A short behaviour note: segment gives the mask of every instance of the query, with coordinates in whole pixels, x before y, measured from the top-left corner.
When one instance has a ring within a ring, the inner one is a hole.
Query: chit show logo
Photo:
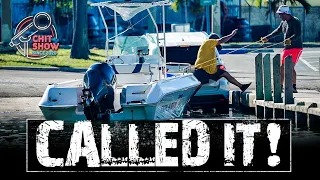
[[[9,44],[12,47],[16,47],[19,52],[24,56],[30,59],[42,59],[48,56],[53,56],[57,55],[57,53],[59,46],[56,30],[52,23],[51,18],[49,14],[45,12],[40,12],[35,15],[24,18],[17,26],[14,33],[14,36]]]

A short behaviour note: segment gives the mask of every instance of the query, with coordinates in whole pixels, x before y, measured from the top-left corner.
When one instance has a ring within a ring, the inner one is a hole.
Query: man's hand
[[[261,41],[264,42],[268,42],[268,39],[265,37],[261,37]]]
[[[219,39],[218,43],[216,44],[219,45],[228,41],[237,33],[238,29],[234,29],[236,30],[233,30],[230,34]]]
[[[284,44],[288,46],[291,45],[292,40],[288,39],[287,38],[284,42]]]
[[[236,34],[238,30],[239,29],[234,29],[236,30],[233,30],[231,34],[232,36],[236,35]]]

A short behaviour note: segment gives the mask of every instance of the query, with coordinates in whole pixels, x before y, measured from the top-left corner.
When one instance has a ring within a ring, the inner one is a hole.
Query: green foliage
[[[174,12],[178,12],[184,5],[186,3],[188,3],[188,0],[175,0],[172,4],[171,6],[171,10],[172,8]]]
[[[33,9],[34,7],[39,6],[43,6],[48,3],[55,9],[53,10],[58,10],[61,16],[65,16],[70,15],[68,16],[72,15],[72,0],[29,0],[29,2],[27,4],[27,11],[30,13]]]
[[[174,12],[178,12],[183,6],[184,8],[185,2],[187,5],[188,10],[192,13],[190,14],[196,15],[201,14],[203,13],[205,9],[204,7],[200,5],[200,0],[176,0],[172,3],[171,8]]]
[[[271,11],[275,13],[277,9],[279,6],[280,5],[289,3],[294,6],[298,4],[299,3],[305,8],[307,15],[310,12],[311,6],[308,0],[270,0],[271,7]],[[264,5],[268,5],[268,0],[246,0],[247,3],[253,6],[261,8],[263,4]],[[268,14],[271,12],[269,11],[266,13]]]
[[[30,14],[33,10],[34,7],[40,6],[44,6],[47,4],[49,4],[52,9],[52,13],[53,13],[56,20],[57,25],[65,25],[72,19],[73,15],[72,7],[73,5],[72,0],[29,0],[26,7],[27,9],[27,13]]]
[[[193,0],[195,1],[191,1],[189,7],[188,7],[191,13],[191,14],[196,15],[204,13],[205,9],[205,7],[200,5],[200,0]]]

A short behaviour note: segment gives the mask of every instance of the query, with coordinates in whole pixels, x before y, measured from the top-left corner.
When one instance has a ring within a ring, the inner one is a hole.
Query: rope
[[[265,43],[264,42],[262,39],[261,37],[261,39],[257,41],[252,43],[240,48],[235,50],[225,54],[230,54],[237,51],[250,46],[254,44],[260,44],[261,46]],[[281,34],[277,35],[269,39],[269,40],[274,38],[280,36],[280,35]]]
[[[285,41],[289,40],[293,37],[295,36],[293,34],[291,37],[284,39],[284,40],[274,44],[270,45],[266,47],[260,48],[256,50],[247,52],[248,53],[256,52],[257,51],[271,47],[272,47],[279,44],[284,43],[285,43]],[[205,62],[198,64],[199,65],[205,64],[211,62],[209,61],[213,61],[217,59],[217,57],[212,59],[211,59]],[[258,42],[262,42],[262,46],[264,42],[264,40],[263,42],[261,38],[260,40],[250,44],[245,47],[248,47],[250,45],[254,44]],[[240,48],[225,54],[226,55],[241,49],[244,48],[243,46],[242,48]],[[212,65],[213,64],[208,64],[210,65],[207,65],[201,68],[207,67]],[[273,37],[273,38],[278,37],[276,36],[280,36],[278,35]],[[270,39],[272,39],[271,37]]]

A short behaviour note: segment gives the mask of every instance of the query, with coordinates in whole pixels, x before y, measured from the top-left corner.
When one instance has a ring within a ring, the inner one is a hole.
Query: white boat
[[[107,61],[100,63],[96,63],[89,67],[82,79],[52,84],[48,85],[40,102],[39,106],[46,120],[97,120],[101,119],[112,120],[166,120],[180,118],[186,105],[199,87],[200,83],[192,74],[188,74],[170,78],[166,77],[166,57],[161,55],[158,43],[153,52],[149,52],[147,48],[142,44],[135,43],[136,45],[130,47],[131,53],[116,55],[108,55],[108,47],[109,40],[107,38],[106,45]],[[124,20],[128,20],[143,10],[147,10],[156,28],[157,34],[157,39],[159,39],[159,35],[156,23],[149,8],[158,6],[162,7],[163,19],[163,26],[165,26],[165,6],[171,5],[171,1],[153,1],[143,2],[127,1],[123,2],[113,1],[108,2],[93,3],[90,5],[98,8],[101,16],[104,17],[102,12],[103,8],[110,8],[119,14]],[[106,23],[106,38],[108,35],[108,28]],[[163,39],[165,42],[165,32],[163,32]]]
[[[165,32],[166,62],[167,76],[170,75],[170,77],[192,74],[192,65],[194,65],[197,55],[198,50],[204,41],[208,39],[208,34],[205,32]],[[230,84],[224,77],[216,81],[210,80],[209,83],[203,85],[191,99],[188,104],[188,110],[196,110],[201,109],[205,113],[211,113],[215,111],[218,114],[229,114],[229,100]],[[159,40],[157,40],[157,33],[147,33],[142,36],[122,36],[117,38],[114,42],[113,48],[114,60],[117,63],[132,63],[132,59],[117,59],[117,55],[124,55],[131,54],[135,49],[140,48],[152,55],[159,55],[158,47],[156,42],[159,42],[161,56],[164,56],[163,46],[164,48],[164,37],[162,33],[159,34]],[[215,49],[217,57],[217,67],[227,70],[216,47]]]
[[[166,51],[166,58],[168,73],[174,75],[178,75],[192,73],[192,66],[195,62],[197,58],[198,50],[204,41],[208,39],[208,34],[205,32],[170,32],[166,34],[166,39],[165,43]],[[188,104],[189,110],[193,110],[202,109],[203,112],[207,113],[211,113],[214,109],[217,114],[229,114],[229,100],[230,84],[227,79],[223,77],[216,81],[210,79],[209,83],[203,85],[191,99]],[[219,51],[216,47],[215,49],[217,57],[217,68],[219,68],[228,71],[223,61],[220,57]],[[164,47],[164,41],[160,40],[160,44],[160,49]],[[155,34],[149,34],[149,36],[155,37]],[[160,34],[160,39],[161,39],[162,34]]]

